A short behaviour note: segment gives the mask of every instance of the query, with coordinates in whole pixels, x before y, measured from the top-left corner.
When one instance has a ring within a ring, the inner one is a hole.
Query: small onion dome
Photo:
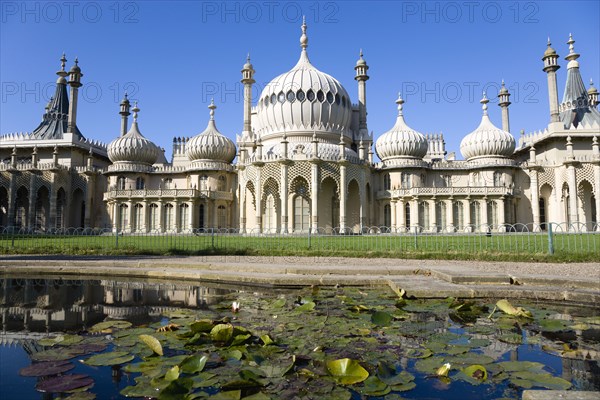
[[[406,125],[402,110],[404,101],[399,94],[396,104],[398,104],[398,116],[395,125],[387,132],[378,138],[375,145],[376,152],[380,159],[384,161],[396,158],[422,158],[426,155],[428,148],[427,140],[424,135],[414,130]]]
[[[356,66],[363,66],[367,64],[363,57],[363,52],[361,48],[360,52],[360,56],[356,63]]]
[[[487,107],[488,100],[484,92],[483,98],[480,102],[482,103],[483,114],[480,125],[472,132],[463,138],[460,146],[460,150],[463,156],[467,160],[482,157],[510,157],[514,151],[515,147],[515,139],[510,133],[502,130],[493,125],[488,116]]]
[[[499,95],[507,94],[509,93],[507,88],[506,88],[504,80],[502,80],[501,87],[501,89],[499,91]]]
[[[71,67],[70,72],[73,73],[81,73],[81,69],[78,65],[78,58],[76,57],[74,61],[74,65]]]
[[[130,129],[126,134],[112,141],[108,146],[108,156],[111,162],[138,163],[151,165],[155,163],[159,155],[160,149],[154,143],[143,136],[139,130],[137,120],[139,109],[136,104],[132,110],[134,113],[134,119]]]
[[[553,56],[557,55],[556,51],[551,46],[550,38],[548,38],[547,47],[547,48],[544,53],[544,58],[549,56]]]
[[[587,92],[589,95],[596,94],[598,93],[597,89],[596,89],[592,80],[590,80],[590,86],[587,91]]]
[[[214,110],[217,108],[212,99],[211,103],[208,107],[210,110],[210,119],[206,128],[203,132],[191,138],[186,145],[186,155],[190,161],[198,161],[202,160],[219,161],[231,163],[235,157],[236,152],[235,143],[220,133],[216,126],[214,118]]]
[[[253,69],[253,66],[250,61],[250,55],[248,52],[247,59],[247,60],[243,67],[244,70]]]

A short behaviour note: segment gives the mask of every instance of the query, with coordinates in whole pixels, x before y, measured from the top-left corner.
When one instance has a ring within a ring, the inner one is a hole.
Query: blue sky
[[[256,71],[256,98],[267,82],[294,66],[300,53],[299,40],[302,13],[307,17],[310,59],[315,66],[338,79],[357,102],[357,90],[353,69],[361,48],[370,67],[367,94],[369,128],[377,137],[393,126],[397,111],[394,102],[399,91],[403,91],[405,116],[409,126],[423,133],[444,133],[447,150],[459,153],[460,140],[479,125],[481,91],[487,87],[492,121],[501,126],[500,110],[495,97],[502,78],[511,92],[511,131],[517,139],[521,128],[527,132],[544,128],[549,120],[546,77],[541,59],[549,35],[560,57],[559,100],[565,84],[568,33],[573,33],[585,84],[591,78],[600,85],[600,1],[366,1],[258,1],[236,2],[208,1],[106,1],[39,2],[1,1],[0,66],[1,95],[0,133],[33,130],[40,121],[44,106],[52,94],[62,51],[66,52],[69,68],[77,55],[84,74],[77,123],[84,135],[108,143],[120,134],[119,102],[126,88],[141,107],[139,120],[141,133],[170,152],[173,136],[193,136],[206,128],[210,98],[215,97],[217,125],[221,132],[234,140],[244,124],[240,70],[249,51]]]

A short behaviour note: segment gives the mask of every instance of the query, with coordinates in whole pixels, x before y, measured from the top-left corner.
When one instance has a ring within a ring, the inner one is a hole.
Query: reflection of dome
[[[487,103],[489,102],[484,93],[484,97],[481,101],[484,110],[481,122],[478,128],[463,138],[460,147],[461,152],[464,158],[468,160],[481,157],[509,157],[513,154],[515,147],[515,139],[510,133],[502,130],[493,125],[487,114]]]
[[[424,135],[407,126],[404,120],[402,109],[404,101],[400,96],[396,102],[398,105],[398,116],[395,125],[387,132],[380,136],[376,142],[375,147],[377,154],[382,161],[398,158],[423,158],[427,152],[428,148],[428,144]]]
[[[302,24],[303,33],[301,40],[302,51],[298,63],[289,71],[273,79],[263,90],[259,98],[257,106],[257,132],[263,139],[267,139],[272,134],[281,134],[285,131],[289,135],[294,132],[311,133],[315,131],[336,134],[336,139],[341,134],[346,134],[351,121],[351,101],[347,92],[339,82],[331,76],[318,70],[310,63],[306,49],[308,41],[306,34],[306,24]]]
[[[212,101],[209,106],[210,112],[210,119],[206,129],[201,133],[191,138],[186,145],[186,156],[192,161],[199,161],[203,160],[216,161],[222,161],[227,163],[231,163],[235,157],[236,149],[234,143],[219,132],[216,126],[214,118],[214,111],[216,107]]]
[[[137,118],[137,114],[139,110],[136,105],[133,109],[134,113],[134,120],[130,129],[126,134],[112,141],[108,146],[108,156],[111,162],[139,163],[151,165],[155,163],[159,155],[160,149],[151,141],[145,138],[138,129]]]

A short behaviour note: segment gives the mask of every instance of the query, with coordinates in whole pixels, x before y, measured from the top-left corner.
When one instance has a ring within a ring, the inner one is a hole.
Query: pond
[[[328,399],[519,398],[525,388],[600,391],[600,309],[569,305],[487,300],[466,301],[459,299],[427,300],[407,299],[387,288],[313,288],[279,291],[271,289],[209,285],[200,286],[186,282],[159,282],[13,277],[0,280],[0,305],[2,327],[0,353],[0,397],[8,399],[114,399],[130,397],[169,399]]]

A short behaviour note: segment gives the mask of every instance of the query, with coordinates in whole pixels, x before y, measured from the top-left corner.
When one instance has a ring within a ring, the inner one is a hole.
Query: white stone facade
[[[84,138],[76,125],[77,92],[82,74],[77,64],[68,72],[60,69],[56,97],[47,107],[42,124],[32,133],[0,136],[0,225],[39,230],[106,227],[126,233],[189,233],[199,229],[218,228],[235,229],[243,233],[361,233],[376,229],[394,232],[444,232],[503,231],[516,224],[527,230],[545,229],[550,221],[571,230],[600,230],[597,217],[600,206],[600,119],[597,90],[583,85],[573,41],[570,37],[566,83],[562,103],[558,102],[556,75],[559,65],[557,52],[548,45],[542,59],[548,78],[550,122],[541,121],[542,130],[514,138],[509,129],[509,95],[504,85],[498,95],[502,114],[502,129],[495,126],[487,114],[487,98],[482,98],[483,112],[479,126],[462,140],[460,147],[464,161],[447,155],[443,135],[423,135],[406,125],[403,100],[398,98],[398,118],[389,131],[377,135],[376,143],[368,130],[366,93],[368,65],[361,54],[355,68],[359,99],[354,104],[347,90],[334,78],[316,69],[308,59],[306,25],[302,25],[300,58],[295,67],[270,81],[253,107],[251,100],[254,70],[249,58],[242,70],[244,89],[243,128],[235,144],[216,129],[215,105],[211,103],[207,129],[192,138],[174,138],[171,162],[167,160],[163,151],[142,135],[137,120],[138,106],[133,107],[134,121],[127,132],[130,104],[126,97],[121,104],[122,129],[120,135],[107,146]],[[374,163],[374,152],[381,160]],[[67,99],[67,84],[72,91]]]

